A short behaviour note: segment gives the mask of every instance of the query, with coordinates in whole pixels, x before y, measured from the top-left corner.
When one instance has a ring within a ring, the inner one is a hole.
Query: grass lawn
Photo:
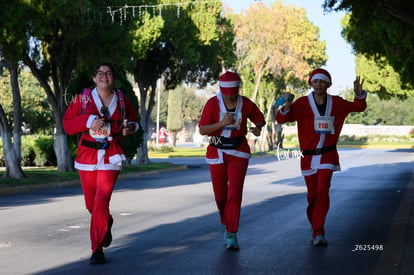
[[[77,171],[71,172],[58,172],[56,167],[32,167],[28,168],[24,167],[23,170],[27,177],[22,179],[16,179],[8,178],[4,177],[4,171],[0,172],[0,187],[16,186],[25,185],[30,185],[43,184],[68,181],[79,180],[79,176]],[[151,163],[144,165],[130,165],[123,167],[121,173],[138,172],[150,171],[175,167],[176,165],[169,163]]]
[[[148,155],[150,159],[153,158],[162,158],[181,157],[205,157],[206,152],[206,148],[204,147],[191,148],[175,147],[176,148],[168,147],[163,147],[158,150],[153,150],[149,151]]]

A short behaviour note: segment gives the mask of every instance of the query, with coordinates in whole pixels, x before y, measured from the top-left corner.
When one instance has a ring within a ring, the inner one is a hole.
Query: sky
[[[355,57],[352,52],[352,48],[344,39],[341,35],[341,30],[340,21],[346,13],[333,12],[324,14],[323,7],[322,9],[323,0],[282,0],[284,5],[293,5],[304,8],[306,9],[308,20],[320,28],[320,39],[326,41],[326,50],[328,57],[327,63],[323,67],[329,71],[332,77],[333,84],[330,88],[330,94],[338,94],[346,89],[353,88],[353,82],[355,78]],[[223,3],[232,9],[236,13],[247,9],[249,5],[257,3],[259,1],[249,0],[222,0]],[[262,3],[268,6],[275,0],[263,0]]]

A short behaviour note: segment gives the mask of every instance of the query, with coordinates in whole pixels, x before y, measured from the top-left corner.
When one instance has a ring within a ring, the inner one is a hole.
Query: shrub
[[[22,136],[22,145],[21,166],[56,166],[57,162],[53,146],[54,141],[52,136]]]
[[[158,148],[154,145],[148,145],[148,147],[149,151],[156,152],[169,153],[174,151],[174,147],[170,146],[161,146]]]
[[[55,154],[54,149],[54,142],[53,137],[49,136],[39,136],[38,138],[34,140],[34,147],[35,155],[34,162],[35,166],[56,166],[57,163]]]
[[[24,166],[33,166],[34,164],[35,153],[33,143],[34,145],[34,140],[32,136],[23,136],[21,142],[22,143],[21,147],[21,165]]]

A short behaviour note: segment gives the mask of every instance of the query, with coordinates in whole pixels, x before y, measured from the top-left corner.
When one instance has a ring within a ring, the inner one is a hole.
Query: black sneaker
[[[106,263],[106,260],[104,254],[102,250],[97,249],[92,255],[90,259],[90,264],[93,265],[102,264]]]
[[[113,224],[113,220],[112,216],[109,216],[108,227],[107,231],[104,237],[102,244],[103,247],[109,247],[112,241],[112,237],[111,230]]]

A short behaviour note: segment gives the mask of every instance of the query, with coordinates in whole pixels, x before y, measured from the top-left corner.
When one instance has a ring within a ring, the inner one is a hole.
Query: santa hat
[[[315,80],[322,80],[329,83],[329,88],[332,84],[332,81],[331,76],[327,70],[321,68],[317,68],[319,69],[316,69],[311,73],[309,78],[308,80],[308,84],[311,85],[311,82]]]
[[[238,74],[228,71],[227,71],[219,77],[219,84],[222,94],[227,95],[233,95],[238,94],[241,81],[241,80]]]

